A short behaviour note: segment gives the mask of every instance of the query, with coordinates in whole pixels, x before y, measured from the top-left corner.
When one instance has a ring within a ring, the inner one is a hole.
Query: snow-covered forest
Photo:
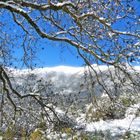
[[[93,65],[92,67],[96,70],[97,74],[95,75],[89,67],[76,67],[60,66],[56,67],[40,68],[32,70],[24,69],[25,70],[11,69],[7,68],[11,83],[16,91],[27,98],[20,99],[14,95],[10,96],[16,107],[15,111],[10,102],[5,94],[1,94],[1,105],[2,109],[0,114],[1,120],[1,132],[6,132],[5,137],[15,137],[19,138],[25,136],[21,133],[26,133],[26,135],[30,135],[30,140],[33,134],[40,139],[108,139],[112,140],[113,139],[139,139],[140,127],[140,119],[139,115],[140,111],[139,96],[139,86],[134,88],[133,87],[134,85],[131,80],[118,70],[118,71],[112,67]],[[140,67],[135,67],[136,72],[129,71],[134,82],[134,79],[138,85],[140,81],[138,76],[140,71]],[[122,85],[118,89],[116,86],[120,79],[124,81]],[[105,92],[102,85],[107,86],[109,97]],[[96,78],[97,75],[101,82],[99,84]],[[112,73],[113,80],[109,77],[110,73]],[[115,76],[115,73],[119,73],[120,77]]]

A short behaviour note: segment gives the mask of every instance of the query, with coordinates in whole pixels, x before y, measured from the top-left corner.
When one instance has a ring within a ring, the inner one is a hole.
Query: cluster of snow
[[[86,124],[86,131],[90,132],[99,131],[104,131],[108,130],[113,134],[123,133],[127,131],[139,131],[140,133],[140,117],[136,117],[134,114],[130,114],[132,115],[129,115],[123,119],[117,119],[105,121],[101,120],[97,122],[93,122],[88,124]],[[130,109],[129,107],[128,111]]]

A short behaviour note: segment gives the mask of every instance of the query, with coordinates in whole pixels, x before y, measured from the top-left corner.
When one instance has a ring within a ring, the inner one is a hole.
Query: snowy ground
[[[105,121],[101,120],[99,122],[95,122],[87,124],[86,125],[86,131],[90,132],[99,131],[105,131],[109,130],[112,134],[113,135],[122,134],[128,131],[137,132],[137,130],[140,134],[140,117],[137,117],[133,114],[127,116],[123,119],[117,119]]]
[[[83,131],[87,133],[92,135],[93,134],[98,132],[102,134],[105,140],[112,140],[112,139],[116,140],[120,140],[122,136],[128,134],[126,133],[130,133],[132,135],[130,139],[130,140],[134,139],[136,140],[140,140],[140,117],[136,115],[139,114],[140,110],[140,104],[135,104],[127,109],[125,114],[125,118],[121,119],[117,119],[107,120],[105,121],[101,119],[100,121],[95,122],[91,122],[89,123],[84,121],[85,119],[85,114],[80,114],[81,116],[76,119],[77,125],[78,123],[77,128],[83,128]],[[58,110],[56,111],[63,114],[65,112]],[[50,135],[49,137],[57,138],[57,136],[54,136]],[[65,140],[65,137],[64,138]]]

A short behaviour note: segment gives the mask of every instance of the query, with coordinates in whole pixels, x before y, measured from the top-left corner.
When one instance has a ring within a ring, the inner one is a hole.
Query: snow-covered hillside
[[[119,136],[124,134],[129,131],[131,131],[135,134],[136,133],[140,133],[140,121],[139,108],[140,110],[139,101],[139,89],[137,86],[134,88],[130,79],[126,75],[119,71],[115,71],[113,67],[101,66],[93,65],[94,70],[90,70],[86,67],[74,67],[62,66],[43,68],[39,68],[32,70],[20,70],[10,69],[10,73],[13,80],[11,81],[17,91],[24,95],[30,91],[31,94],[35,94],[38,93],[47,98],[47,103],[55,105],[55,111],[61,116],[67,116],[75,122],[75,126],[74,127],[79,129],[80,131],[91,134],[96,131],[101,132],[101,130],[105,137],[109,133],[111,133],[110,139],[114,138],[119,138]],[[112,108],[109,106],[113,104],[109,101],[109,96],[116,100],[120,97],[122,98],[114,105],[118,107]],[[97,115],[98,107],[101,108],[104,113],[99,115],[93,119],[94,113]],[[139,80],[136,74],[130,71],[132,77],[138,84]],[[51,134],[47,136],[51,139],[57,139],[58,135]],[[136,66],[135,68],[136,72],[137,75],[140,71],[140,67]],[[131,101],[133,97],[138,99],[131,104],[129,102],[129,98]],[[114,110],[112,115],[107,114],[109,109]],[[73,109],[77,114],[72,115]],[[124,106],[118,105],[118,103],[123,103]],[[66,133],[63,138],[61,139],[66,139]],[[121,79],[124,81],[120,84]],[[132,93],[136,92],[137,96]],[[124,109],[119,109],[122,107]],[[104,91],[107,90],[107,93]]]
[[[82,97],[87,98],[88,101],[90,101],[91,96],[101,97],[101,96],[106,94],[107,90],[107,94],[113,97],[121,94],[124,92],[129,94],[131,92],[135,92],[133,88],[133,81],[130,80],[134,80],[138,85],[140,82],[139,77],[140,67],[138,66],[135,67],[136,73],[135,75],[135,71],[129,70],[131,74],[130,78],[129,75],[125,75],[122,71],[116,70],[115,71],[113,67],[108,67],[103,65],[99,66],[95,65],[92,66],[94,70],[92,70],[87,67],[77,67],[61,66],[53,67],[39,68],[32,70],[12,70],[13,76],[16,77],[16,81],[17,82],[13,81],[13,84],[23,85],[23,83],[28,81],[29,83],[33,85],[33,90],[35,91],[39,84],[47,84],[48,82],[52,84],[53,88],[53,93],[56,94],[70,95],[71,93],[72,97],[74,95],[84,98]],[[134,87],[137,88],[139,87]]]
[[[34,91],[35,91],[39,84],[48,84],[48,83],[52,84],[53,88],[53,94],[65,95],[74,96],[78,96],[78,98],[82,100],[83,97],[85,102],[87,98],[88,101],[90,101],[91,93],[91,91],[89,91],[91,80],[94,82],[96,81],[96,78],[92,79],[88,79],[87,76],[89,76],[88,71],[88,69],[83,67],[78,67],[60,66],[56,66],[58,67],[39,68],[32,70],[12,70],[13,76],[16,77],[16,83],[14,80],[12,84],[23,85],[23,83],[28,81],[34,87],[32,87]],[[103,94],[103,90],[101,86],[97,83],[96,83],[94,91],[94,95],[99,96],[100,96]],[[103,71],[107,70],[107,67],[105,66],[100,66],[101,70]],[[95,68],[98,72],[99,71],[97,66],[95,64]]]

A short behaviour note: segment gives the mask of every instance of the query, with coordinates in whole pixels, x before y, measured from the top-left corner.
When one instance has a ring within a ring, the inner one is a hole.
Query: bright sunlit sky
[[[63,42],[55,42],[49,41],[47,40],[46,42],[42,44],[43,49],[39,52],[42,52],[38,54],[38,63],[41,67],[42,64],[46,66],[55,66],[60,65],[77,66],[81,66],[83,64],[83,60],[79,57],[78,56],[77,52],[73,47],[68,45]]]

